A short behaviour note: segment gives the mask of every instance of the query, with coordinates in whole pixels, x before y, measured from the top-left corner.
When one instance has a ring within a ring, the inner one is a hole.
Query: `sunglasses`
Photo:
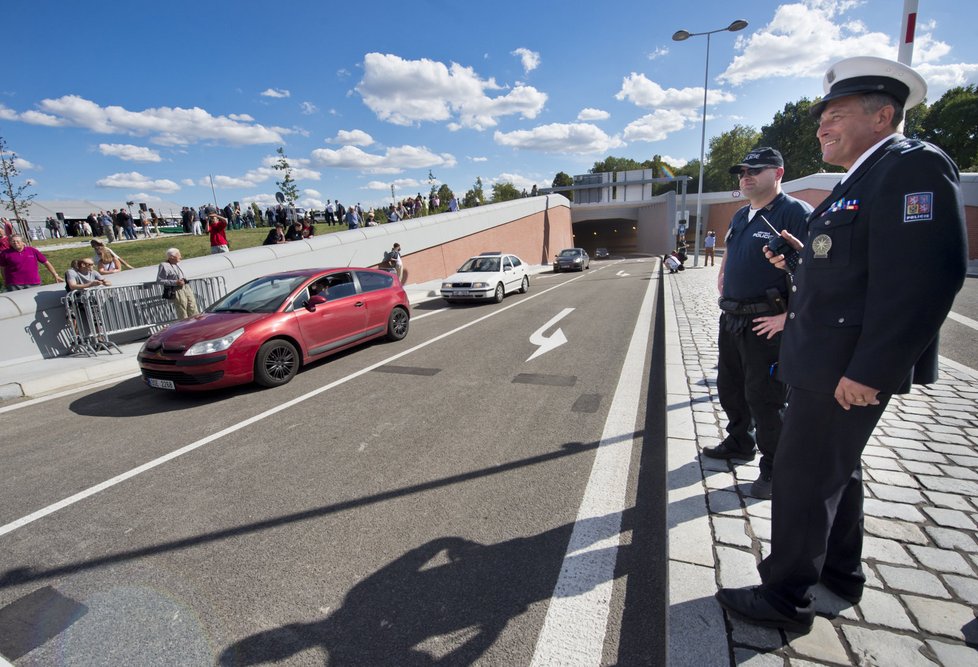
[[[742,169],[737,175],[739,179],[745,176],[756,176],[768,169],[777,168],[775,167],[760,167],[758,168],[748,168]]]

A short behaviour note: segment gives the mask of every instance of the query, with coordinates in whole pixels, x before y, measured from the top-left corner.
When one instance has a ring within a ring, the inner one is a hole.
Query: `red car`
[[[269,387],[286,384],[294,377],[300,366],[383,335],[394,342],[402,339],[408,334],[410,314],[407,296],[394,275],[386,271],[364,268],[334,268],[290,271],[257,278],[231,292],[201,314],[173,324],[150,337],[139,352],[138,361],[145,383],[154,388],[187,391],[199,391],[252,382]]]

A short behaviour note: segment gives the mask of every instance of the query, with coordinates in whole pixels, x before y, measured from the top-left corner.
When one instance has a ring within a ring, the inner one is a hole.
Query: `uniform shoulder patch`
[[[898,153],[903,154],[924,148],[926,144],[922,141],[914,139],[904,138],[887,147],[887,151],[897,152]]]
[[[933,219],[933,193],[929,192],[923,193],[913,193],[904,195],[904,202],[903,223],[927,221]]]

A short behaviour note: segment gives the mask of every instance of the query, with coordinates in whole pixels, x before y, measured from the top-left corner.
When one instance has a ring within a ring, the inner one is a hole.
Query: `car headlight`
[[[474,282],[472,285],[473,288],[480,289],[484,289],[489,287],[489,283],[485,282]]]
[[[191,346],[184,354],[186,356],[197,356],[222,351],[228,349],[244,332],[244,328],[240,328],[220,338],[199,342]]]
[[[442,289],[448,289],[452,288],[452,283],[450,282],[444,282],[440,285]]]
[[[574,258],[574,263],[580,263],[584,260],[581,259],[583,258],[577,257]]]

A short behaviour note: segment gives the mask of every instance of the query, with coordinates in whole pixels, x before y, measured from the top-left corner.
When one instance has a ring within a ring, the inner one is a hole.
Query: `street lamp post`
[[[704,83],[704,97],[702,118],[700,161],[696,217],[694,255],[693,266],[697,267],[699,258],[702,226],[701,221],[704,172],[706,119],[707,107],[707,97],[709,73],[709,61],[710,39],[711,35],[720,32],[728,31],[732,32],[739,31],[748,26],[748,22],[739,18],[726,27],[704,32],[692,33],[685,30],[680,30],[674,33],[672,37],[673,41],[684,41],[690,37],[707,35],[706,61]]]

